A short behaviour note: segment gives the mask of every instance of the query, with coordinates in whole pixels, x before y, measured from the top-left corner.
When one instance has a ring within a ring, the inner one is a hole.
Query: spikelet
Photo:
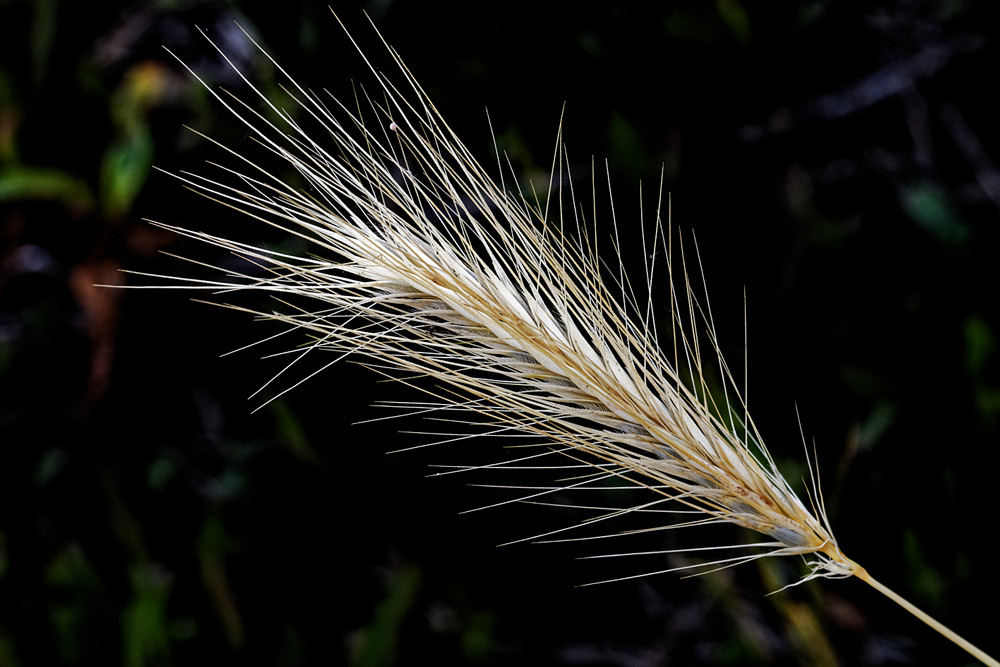
[[[703,310],[686,275],[683,245],[675,249],[658,213],[644,282],[665,271],[671,292],[663,301],[638,298],[623,274],[607,276],[582,224],[577,224],[575,193],[558,192],[564,155],[558,149],[549,194],[541,205],[494,182],[453,133],[394,51],[390,50],[406,87],[398,89],[372,67],[380,86],[378,98],[362,97],[356,110],[301,88],[274,62],[288,83],[287,91],[313,127],[307,130],[236,70],[258,99],[245,102],[224,93],[212,93],[269,153],[293,166],[305,187],[291,186],[238,152],[220,145],[242,168],[219,167],[223,176],[177,175],[193,190],[313,244],[315,256],[304,258],[197,231],[162,225],[182,235],[226,249],[246,261],[244,274],[228,269],[222,279],[186,279],[191,290],[265,292],[283,303],[280,312],[254,313],[310,335],[291,364],[316,351],[334,352],[336,361],[347,357],[424,389],[432,399],[412,409],[424,412],[457,411],[487,434],[527,437],[534,447],[497,467],[544,466],[556,455],[575,478],[524,493],[517,500],[536,501],[556,491],[573,491],[615,484],[644,491],[647,499],[639,505],[605,511],[589,524],[655,508],[679,508],[680,524],[733,523],[763,535],[742,554],[699,564],[705,570],[768,556],[801,556],[809,566],[804,579],[858,576],[988,664],[999,664],[877,582],[839,549],[826,516],[818,483],[813,481],[807,504],[797,497],[765,449],[718,349],[710,311]],[[662,349],[654,313],[669,311],[671,320],[667,355]],[[724,385],[723,391],[709,392],[709,366]],[[698,323],[707,328],[707,345],[699,343]]]

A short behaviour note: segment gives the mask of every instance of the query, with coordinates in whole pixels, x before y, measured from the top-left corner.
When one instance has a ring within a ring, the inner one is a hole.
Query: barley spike
[[[164,287],[222,292],[265,292],[279,302],[274,312],[250,312],[307,334],[310,342],[294,351],[288,371],[301,359],[330,351],[334,362],[348,358],[423,389],[431,398],[404,409],[476,425],[487,435],[524,438],[525,448],[495,468],[551,467],[567,474],[552,485],[521,489],[515,501],[549,505],[555,493],[621,486],[646,492],[646,501],[626,508],[598,507],[590,526],[630,513],[672,513],[678,526],[729,522],[764,536],[739,555],[696,563],[702,572],[773,555],[803,557],[808,579],[859,577],[988,665],[1000,664],[883,586],[841,551],[828,520],[813,463],[807,501],[803,502],[778,470],[748,414],[741,389],[720,354],[711,312],[688,276],[696,253],[668,229],[669,201],[658,204],[642,291],[620,269],[603,267],[571,183],[564,185],[565,150],[559,141],[548,191],[540,200],[497,184],[454,134],[394,50],[389,49],[405,85],[400,89],[369,64],[379,84],[377,95],[358,94],[353,107],[303,89],[275,62],[297,107],[297,116],[279,107],[233,66],[255,98],[247,101],[207,87],[270,156],[293,166],[303,185],[290,185],[248,156],[219,144],[238,167],[217,166],[217,177],[182,172],[176,176],[196,192],[311,243],[315,255],[302,257],[194,230],[154,222],[183,236],[217,246],[243,260],[244,272],[227,268],[222,278],[171,279]],[[670,293],[662,300],[636,296],[664,274]],[[537,541],[561,541],[572,528],[532,537]],[[669,311],[670,332],[658,332],[656,313]],[[733,545],[686,549],[692,555]],[[467,471],[462,465],[441,474]],[[466,432],[442,438],[466,439]]]

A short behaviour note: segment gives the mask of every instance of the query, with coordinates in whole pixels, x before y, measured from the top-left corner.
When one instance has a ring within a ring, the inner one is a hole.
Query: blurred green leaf
[[[20,166],[8,166],[0,171],[0,201],[23,200],[33,199],[40,200],[57,201],[82,213],[90,210],[93,205],[93,197],[90,189],[84,181],[64,171],[56,169]]]
[[[965,369],[971,377],[979,377],[982,373],[987,362],[996,349],[996,339],[988,325],[981,317],[974,315],[967,318],[964,324],[965,353]]]
[[[112,144],[105,152],[101,167],[101,189],[102,201],[105,213],[112,218],[121,217],[129,211],[136,197],[147,179],[152,167],[154,148],[153,138],[147,125],[142,125],[122,139]]]
[[[963,220],[946,192],[934,184],[924,182],[902,187],[901,202],[906,213],[921,227],[948,245],[959,245],[967,241],[969,234],[968,224]]]
[[[496,620],[493,612],[481,611],[470,614],[466,621],[466,626],[461,638],[462,652],[466,659],[474,661],[485,659],[493,648],[494,642],[493,637]]]
[[[710,21],[704,17],[685,10],[672,10],[665,18],[664,27],[668,36],[674,39],[698,43],[704,46],[711,46],[715,40],[714,30]]]
[[[14,638],[4,629],[0,627],[0,667],[18,667],[21,663],[17,658],[15,648],[16,644]]]
[[[638,180],[642,174],[646,172],[646,166],[648,162],[648,155],[641,138],[634,126],[625,115],[616,109],[612,114],[609,121],[609,146],[611,150],[610,159],[618,168],[624,168]]]
[[[861,425],[859,436],[859,447],[863,450],[871,450],[895,422],[897,418],[898,408],[892,403],[882,401],[875,406]]]
[[[745,44],[749,43],[751,36],[751,28],[748,14],[742,4],[737,0],[717,0],[716,6],[719,15],[730,31],[737,39],[740,43]]]
[[[58,591],[58,600],[52,604],[49,615],[55,637],[56,650],[64,660],[75,662],[84,656],[86,646],[92,640],[95,612],[102,608],[103,588],[101,581],[84,552],[78,545],[73,544],[60,551],[49,563],[44,574],[45,583]]]
[[[977,410],[989,423],[995,423],[1000,414],[1000,390],[988,383],[988,368],[997,348],[997,340],[990,327],[984,319],[976,314],[965,319],[963,330],[965,349],[964,368],[973,382],[973,389]]]
[[[910,575],[911,583],[910,587],[914,591],[933,608],[939,607],[944,593],[947,589],[947,584],[939,572],[929,565],[924,555],[916,534],[911,528],[904,533],[904,550],[908,566],[907,571]]]
[[[269,402],[269,407],[275,418],[279,441],[290,449],[294,455],[310,463],[320,464],[322,460],[310,443],[308,436],[301,422],[284,399]]]
[[[394,663],[401,625],[416,598],[421,579],[420,569],[415,566],[406,566],[395,572],[389,583],[389,590],[387,596],[377,607],[374,619],[370,625],[364,629],[356,646],[351,664],[355,667],[383,667]]]
[[[0,67],[0,164],[17,162],[17,153],[16,138],[19,125],[20,113],[13,80],[8,72]]]
[[[57,587],[67,587],[79,590],[93,590],[99,588],[99,578],[91,566],[83,550],[77,545],[69,545],[52,559],[45,571],[45,580],[49,585]]]
[[[975,400],[978,411],[990,422],[994,422],[1000,414],[1000,390],[985,386],[980,386],[975,389]]]
[[[123,643],[123,662],[126,667],[144,667],[169,664],[169,638],[166,608],[170,590],[170,578],[155,565],[141,565],[133,568],[131,575],[133,591],[132,599],[124,611],[122,621]]]
[[[204,522],[197,546],[201,569],[202,581],[210,596],[224,628],[229,644],[234,647],[242,647],[245,637],[243,623],[237,602],[230,585],[225,560],[229,545],[229,539],[222,521],[216,516],[208,516]]]
[[[145,562],[149,560],[143,535],[143,527],[141,522],[121,496],[115,480],[109,475],[104,475],[101,480],[105,493],[108,510],[109,523],[116,536],[128,552],[134,562]]]
[[[150,487],[159,491],[164,490],[175,475],[177,471],[177,465],[175,461],[166,457],[160,457],[151,464],[148,469],[148,482]]]
[[[69,457],[63,448],[53,448],[46,451],[42,456],[37,467],[35,475],[35,481],[38,487],[42,488],[48,485],[69,463]]]
[[[204,487],[207,496],[218,501],[237,498],[240,496],[247,485],[247,476],[245,472],[237,469],[226,469],[219,475],[212,478]]]
[[[31,52],[36,83],[42,81],[45,75],[49,59],[52,52],[55,36],[55,31],[57,24],[58,0],[33,0],[34,15],[31,25],[30,36]]]

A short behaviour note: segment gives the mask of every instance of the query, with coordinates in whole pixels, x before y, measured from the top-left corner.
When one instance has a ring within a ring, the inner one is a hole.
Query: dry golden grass
[[[583,213],[587,206],[562,178],[566,162],[561,148],[556,152],[547,193],[511,193],[505,182],[496,183],[453,133],[392,49],[404,86],[397,88],[372,67],[380,86],[377,96],[358,95],[350,106],[309,92],[287,77],[287,91],[309,126],[308,130],[244,78],[258,98],[244,102],[223,92],[212,92],[268,153],[295,167],[304,187],[289,185],[246,154],[219,145],[239,167],[219,167],[219,176],[178,175],[188,186],[210,198],[311,243],[314,256],[296,256],[192,230],[163,225],[181,235],[224,248],[243,260],[247,271],[214,279],[188,279],[186,288],[216,292],[261,291],[277,299],[276,311],[253,313],[309,335],[309,343],[294,350],[288,367],[326,351],[337,361],[348,357],[427,392],[428,402],[404,406],[407,411],[476,427],[480,434],[516,438],[511,459],[486,467],[552,469],[557,478],[551,485],[519,489],[515,501],[546,503],[555,495],[620,486],[644,492],[644,501],[624,507],[602,507],[582,525],[593,526],[632,513],[671,517],[670,528],[726,522],[757,531],[760,542],[692,548],[697,570],[704,571],[771,556],[799,556],[808,564],[803,579],[856,577],[875,587],[985,663],[1000,664],[881,585],[840,550],[827,517],[816,473],[804,502],[781,475],[748,414],[738,383],[719,353],[712,315],[689,278],[690,253],[668,228],[669,214],[661,204],[643,239],[648,263],[640,284],[603,265]],[[652,297],[655,281],[670,285],[665,299]],[[570,527],[533,539],[560,539]],[[700,559],[715,549],[726,557]]]

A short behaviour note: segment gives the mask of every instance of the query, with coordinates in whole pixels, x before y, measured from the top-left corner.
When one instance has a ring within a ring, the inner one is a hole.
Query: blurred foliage
[[[852,582],[814,582],[770,596],[802,573],[796,562],[768,561],[690,580],[669,575],[599,587],[574,586],[624,573],[633,563],[573,560],[590,552],[577,545],[492,547],[574,521],[564,511],[514,507],[456,516],[497,499],[452,477],[424,479],[424,465],[491,458],[490,451],[446,449],[383,455],[421,442],[393,421],[351,427],[351,422],[385,416],[368,404],[409,394],[344,364],[273,402],[281,382],[246,401],[283,363],[250,350],[219,358],[276,332],[230,312],[190,303],[182,292],[118,292],[93,285],[145,283],[119,269],[198,276],[199,269],[159,255],[201,251],[142,221],[146,216],[293,250],[295,241],[271,236],[153,171],[195,169],[219,155],[185,125],[238,146],[249,139],[165,50],[164,44],[215,87],[243,87],[195,30],[199,25],[276,100],[286,100],[270,64],[249,48],[233,21],[245,27],[305,84],[349,97],[365,71],[324,3],[198,0],[77,3],[64,0],[1,0],[0,54],[0,665],[354,664],[831,665],[957,664],[964,656],[877,595]],[[1000,187],[996,101],[986,95],[997,68],[999,11],[995,3],[945,0],[750,2],[513,2],[487,7],[477,3],[369,0],[334,5],[376,64],[388,65],[362,9],[394,45],[473,153],[491,165],[493,144],[483,107],[488,107],[497,142],[523,177],[544,186],[561,112],[576,192],[588,192],[593,154],[599,184],[606,155],[622,234],[644,209],[649,221],[661,175],[676,225],[697,232],[717,324],[732,363],[743,357],[743,287],[747,293],[750,407],[778,462],[792,479],[806,474],[794,404],[815,447],[835,530],[849,556],[996,655],[995,614],[983,610],[1000,592],[985,539],[999,457],[1000,361],[997,354]],[[737,535],[699,531],[648,535],[650,549],[708,544]],[[637,244],[624,244],[627,261],[645,261]],[[655,571],[677,563],[665,555],[644,565]]]

